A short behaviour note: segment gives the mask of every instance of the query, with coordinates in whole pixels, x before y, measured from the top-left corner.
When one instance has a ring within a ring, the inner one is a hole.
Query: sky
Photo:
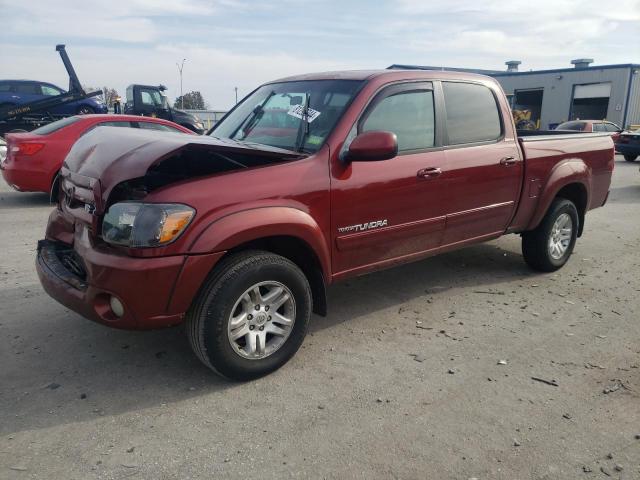
[[[240,99],[263,82],[294,74],[328,70],[385,68],[393,63],[503,70],[507,60],[521,60],[520,70],[570,67],[570,59],[592,57],[596,64],[640,63],[640,0],[618,0],[611,2],[584,0],[436,0],[315,0],[311,2],[296,0],[108,0],[0,0],[0,78],[22,78],[46,81],[67,87],[68,78],[54,45],[64,43],[83,86],[116,88],[123,97],[128,83],[165,84],[171,100],[180,94],[180,79],[176,63],[186,59],[183,71],[183,91],[200,90],[211,109],[228,110],[235,102],[235,86]]]

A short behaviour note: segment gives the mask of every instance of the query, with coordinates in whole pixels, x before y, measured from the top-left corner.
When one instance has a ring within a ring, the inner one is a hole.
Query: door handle
[[[441,169],[437,167],[430,167],[421,169],[417,172],[417,176],[420,178],[430,178],[438,176],[442,173]]]
[[[509,157],[505,157],[500,160],[500,164],[504,166],[510,166],[515,164],[516,162],[517,164],[517,160],[516,158],[512,156],[507,156]]]

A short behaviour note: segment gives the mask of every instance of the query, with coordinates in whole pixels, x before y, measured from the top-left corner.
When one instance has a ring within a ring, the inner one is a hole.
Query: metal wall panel
[[[556,124],[568,120],[572,101],[574,86],[599,83],[611,83],[611,92],[606,119],[620,125],[623,123],[623,118],[629,85],[630,67],[600,69],[596,68],[578,69],[574,71],[568,71],[506,75],[496,75],[495,77],[500,83],[507,94],[512,94],[515,90],[540,88],[544,89],[542,104],[541,129],[548,129],[550,124]],[[627,123],[631,123],[630,118],[636,118],[640,112],[640,84],[638,80],[639,74],[635,74],[632,89],[634,100],[634,115],[628,114]],[[629,108],[632,109],[630,97]]]
[[[632,80],[628,98],[627,101],[627,115],[625,121],[625,126],[632,125],[640,125],[640,69],[636,68],[629,73]]]

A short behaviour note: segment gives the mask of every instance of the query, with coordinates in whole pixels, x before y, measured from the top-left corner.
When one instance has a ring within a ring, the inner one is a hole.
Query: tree
[[[112,108],[115,100],[119,95],[117,91],[117,90],[105,86],[102,89],[103,94],[100,97],[105,104],[110,108]]]
[[[102,101],[106,105],[111,109],[116,98],[119,97],[117,90],[105,86],[100,89],[95,88],[90,86],[83,85],[83,89],[87,92],[93,92],[97,90],[101,91],[101,95],[98,95],[96,98]]]
[[[187,93],[182,96],[177,98],[174,103],[174,108],[195,109],[204,109],[206,108],[204,99],[202,95],[199,91],[193,91]]]

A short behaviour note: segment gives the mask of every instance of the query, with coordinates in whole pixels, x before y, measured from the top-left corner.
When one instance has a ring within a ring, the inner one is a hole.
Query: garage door
[[[570,120],[601,120],[606,119],[611,91],[611,83],[596,83],[598,84],[575,85],[574,89],[570,115]]]
[[[597,83],[599,84],[579,85],[575,85],[574,95],[574,99],[599,98],[609,98],[611,93],[611,83]]]

